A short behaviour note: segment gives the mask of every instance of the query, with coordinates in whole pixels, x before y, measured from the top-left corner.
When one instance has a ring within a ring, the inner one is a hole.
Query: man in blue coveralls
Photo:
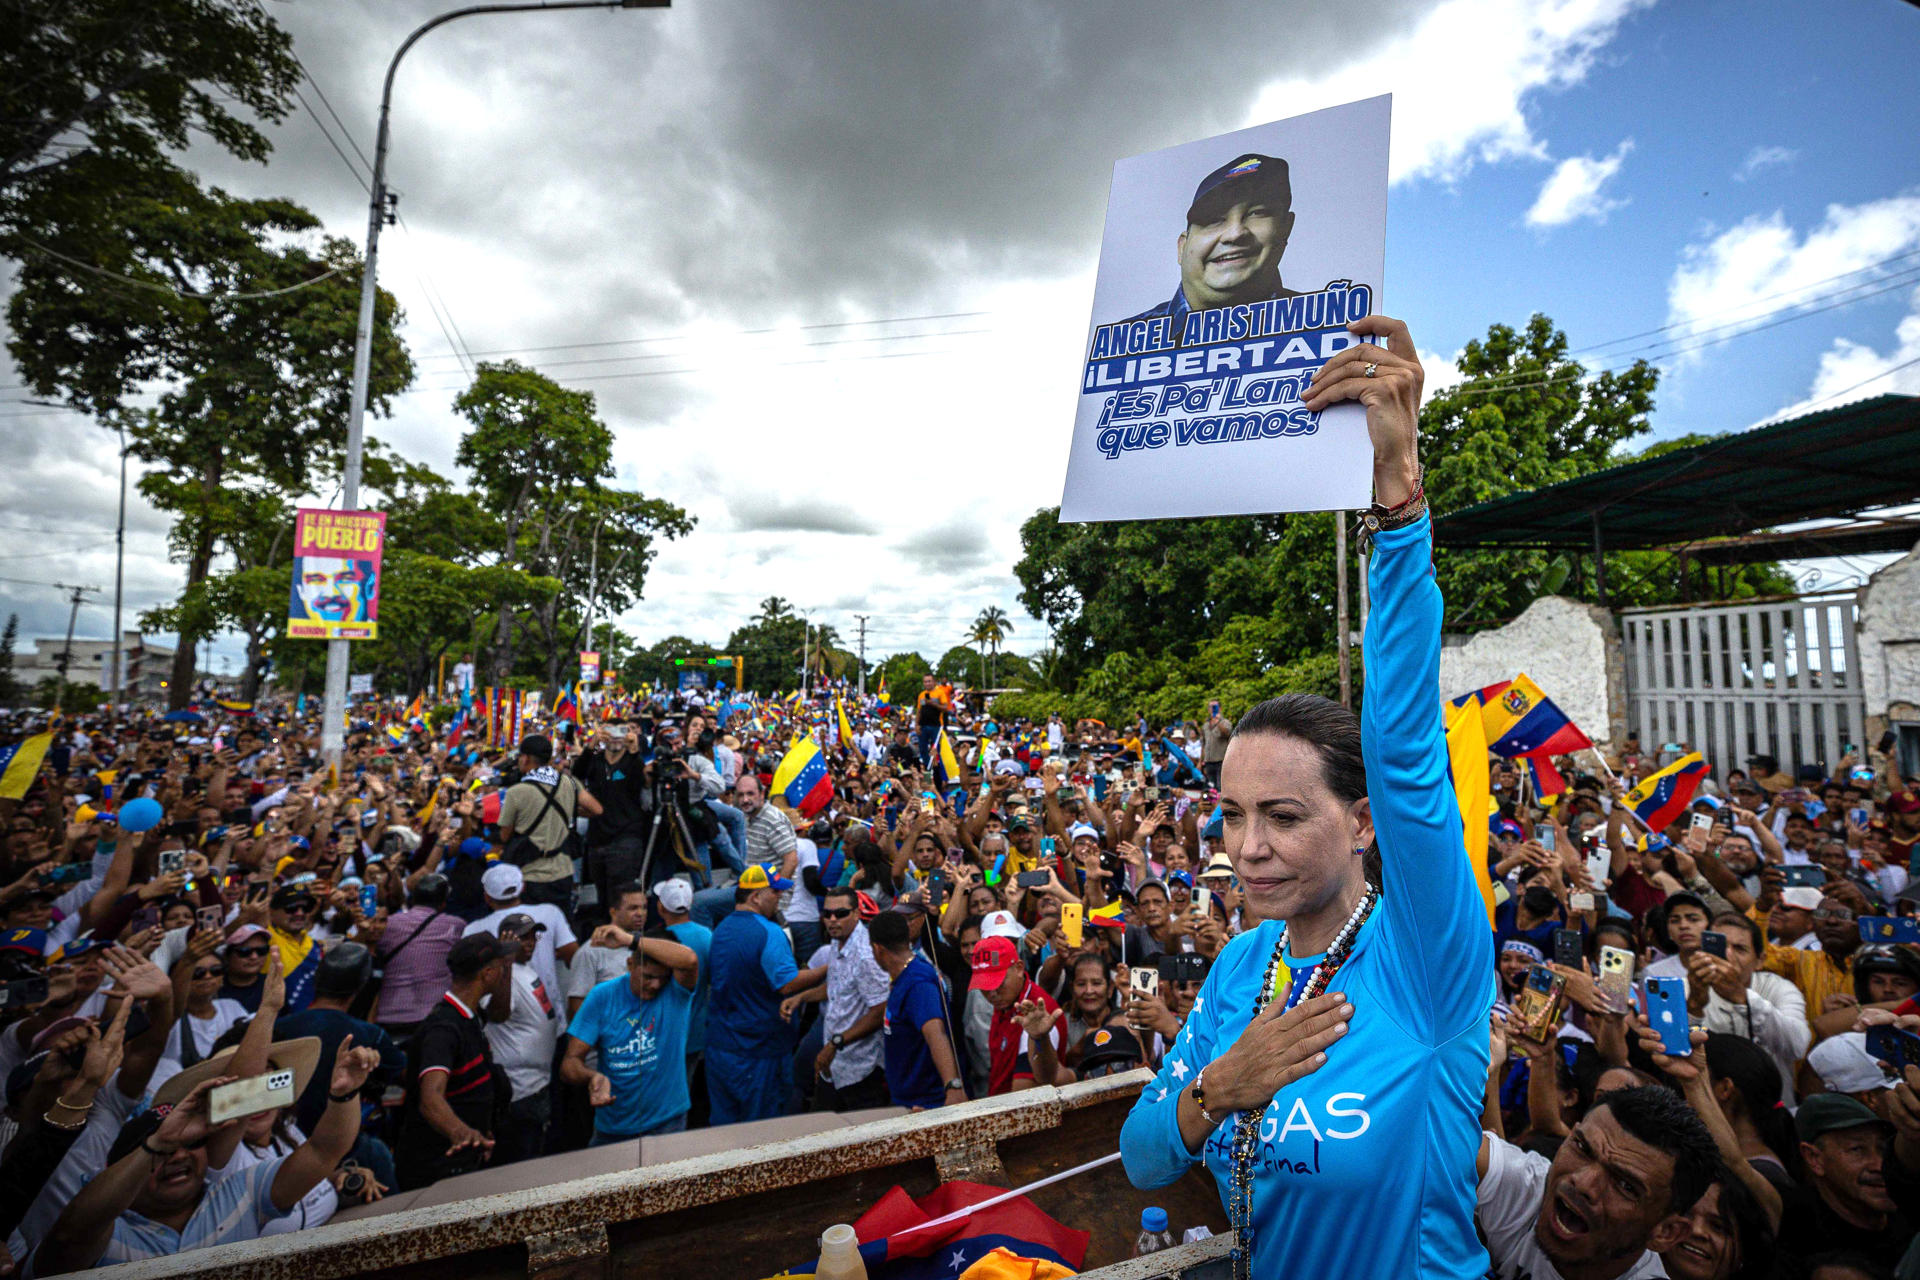
[[[781,1115],[788,1093],[788,1069],[793,1047],[792,1028],[780,1017],[780,1002],[803,986],[787,935],[774,921],[781,892],[792,887],[792,881],[770,877],[763,866],[749,865],[735,888],[735,910],[714,929],[709,955],[711,978],[706,1051],[707,1077],[713,1126]]]

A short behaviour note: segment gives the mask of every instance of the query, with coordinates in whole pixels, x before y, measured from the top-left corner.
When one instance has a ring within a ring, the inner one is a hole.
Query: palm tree
[[[761,601],[761,615],[759,620],[763,623],[776,623],[793,616],[791,605],[783,598],[776,595]]]
[[[1005,610],[995,604],[982,609],[973,624],[969,638],[976,644],[991,648],[995,659],[993,669],[994,676],[997,677],[997,652],[1014,628]]]

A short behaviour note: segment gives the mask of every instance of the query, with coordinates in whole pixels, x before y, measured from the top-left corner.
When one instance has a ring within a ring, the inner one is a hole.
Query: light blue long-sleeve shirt
[[[1326,1065],[1278,1093],[1262,1117],[1255,1156],[1252,1274],[1298,1276],[1480,1278],[1489,1261],[1474,1232],[1476,1172],[1494,976],[1485,910],[1464,850],[1461,819],[1450,781],[1437,680],[1442,601],[1432,573],[1430,524],[1425,519],[1376,537],[1369,582],[1373,606],[1366,635],[1363,747],[1384,881],[1382,897],[1333,984],[1355,1007],[1348,1034],[1329,1049]],[[1158,1075],[1139,1097],[1120,1135],[1125,1166],[1136,1187],[1163,1187],[1203,1161],[1227,1203],[1235,1118],[1228,1117],[1196,1156],[1188,1152],[1177,1123],[1178,1094],[1201,1068],[1225,1052],[1246,1027],[1281,925],[1269,920],[1222,951]],[[1297,983],[1318,957],[1288,957]]]

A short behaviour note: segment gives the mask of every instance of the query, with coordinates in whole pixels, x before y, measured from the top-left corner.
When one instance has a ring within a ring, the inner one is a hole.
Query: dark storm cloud
[[[870,535],[878,531],[878,525],[854,505],[825,496],[800,495],[791,498],[761,497],[731,503],[729,508],[737,530],[744,532],[817,532],[859,535]]]
[[[979,565],[990,558],[993,553],[987,532],[977,521],[962,517],[943,525],[916,531],[894,544],[897,553],[924,571],[949,574]]]
[[[657,333],[696,317],[745,325],[940,311],[967,282],[1010,275],[1064,276],[1090,263],[1114,159],[1238,125],[1264,83],[1348,57],[1405,28],[1420,0],[1374,0],[1336,5],[1217,4],[1092,6],[1012,0],[981,4],[704,0],[671,10],[475,18],[432,33],[408,58],[397,80],[392,182],[412,223],[547,266],[565,318],[542,318],[549,342]],[[280,10],[302,57],[366,146],[385,60],[410,26],[440,6],[333,4]],[[310,123],[297,118],[276,133],[275,183],[353,229],[365,200]],[[599,385],[613,403],[657,420],[683,400],[672,378]],[[209,155],[203,168],[255,186],[262,175]],[[516,327],[513,342],[542,339]]]

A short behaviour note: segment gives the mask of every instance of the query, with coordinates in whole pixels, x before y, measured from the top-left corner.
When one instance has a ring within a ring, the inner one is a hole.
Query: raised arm
[[[1349,326],[1359,336],[1384,338],[1385,349],[1368,341],[1342,351],[1319,370],[1303,403],[1314,411],[1344,399],[1363,403],[1373,448],[1375,501],[1392,512],[1385,524],[1409,523],[1381,530],[1374,539],[1369,576],[1372,605],[1364,644],[1365,682],[1362,734],[1372,818],[1385,881],[1381,911],[1397,945],[1391,953],[1415,1031],[1438,1044],[1485,1018],[1493,981],[1485,909],[1465,853],[1460,812],[1451,784],[1438,687],[1442,599],[1433,575],[1430,520],[1422,510],[1416,420],[1424,372],[1404,323],[1372,315]]]

